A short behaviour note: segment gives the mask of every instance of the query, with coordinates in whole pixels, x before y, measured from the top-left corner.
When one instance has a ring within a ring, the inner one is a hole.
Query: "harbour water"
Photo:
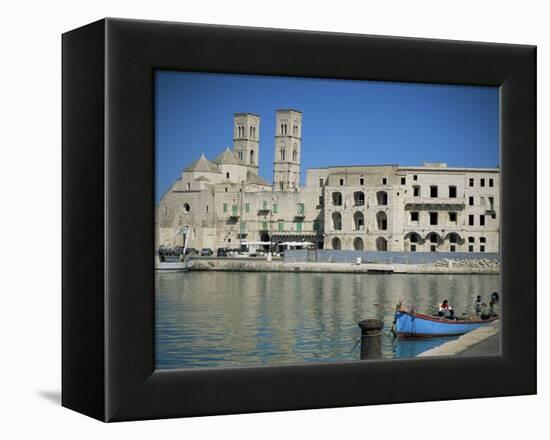
[[[384,321],[383,358],[411,357],[451,339],[447,338],[393,341],[387,335],[391,327],[394,307],[401,299],[405,307],[414,306],[417,311],[432,313],[443,299],[448,299],[458,315],[463,313],[472,314],[475,297],[479,294],[487,302],[491,292],[499,290],[499,275],[433,275],[298,273],[241,272],[190,272],[184,273],[156,273],[156,364],[159,369],[211,367],[278,365],[312,362],[330,362],[359,359],[359,320],[375,317]]]

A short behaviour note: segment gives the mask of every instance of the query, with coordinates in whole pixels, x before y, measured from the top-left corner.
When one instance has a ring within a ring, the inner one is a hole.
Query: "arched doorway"
[[[334,237],[332,240],[332,248],[335,250],[340,250],[341,248],[341,241],[338,237]]]
[[[364,250],[364,243],[362,238],[358,237],[356,237],[353,242],[354,250],[360,251]]]
[[[386,239],[382,237],[378,237],[376,240],[376,250],[379,251],[387,251],[387,241]]]

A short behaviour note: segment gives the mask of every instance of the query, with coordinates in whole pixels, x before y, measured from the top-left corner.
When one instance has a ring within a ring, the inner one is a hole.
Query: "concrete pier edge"
[[[483,343],[494,337],[498,337],[500,332],[500,320],[499,320],[460,336],[458,339],[447,342],[439,346],[426,351],[419,354],[417,357],[450,356],[454,356],[463,354],[479,344]]]

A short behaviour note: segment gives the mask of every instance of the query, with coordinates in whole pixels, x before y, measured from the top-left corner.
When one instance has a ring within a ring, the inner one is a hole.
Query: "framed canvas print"
[[[536,205],[536,48],[532,46],[448,41],[112,19],[106,19],[63,34],[63,405],[103,421],[112,421],[528,394],[536,393]]]

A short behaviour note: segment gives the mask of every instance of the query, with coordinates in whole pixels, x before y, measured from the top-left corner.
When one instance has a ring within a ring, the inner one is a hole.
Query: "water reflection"
[[[353,347],[359,336],[358,321],[367,318],[383,319],[386,334],[391,326],[394,305],[401,299],[406,306],[414,305],[419,311],[433,311],[442,299],[448,299],[458,314],[471,312],[475,298],[479,294],[487,299],[491,291],[498,290],[499,275],[395,275],[206,272],[156,273],[156,356],[158,368],[177,368],[287,364],[292,363],[355,360],[359,359],[359,347]],[[383,337],[383,357],[410,357],[441,343],[442,340],[392,342],[390,338]]]

